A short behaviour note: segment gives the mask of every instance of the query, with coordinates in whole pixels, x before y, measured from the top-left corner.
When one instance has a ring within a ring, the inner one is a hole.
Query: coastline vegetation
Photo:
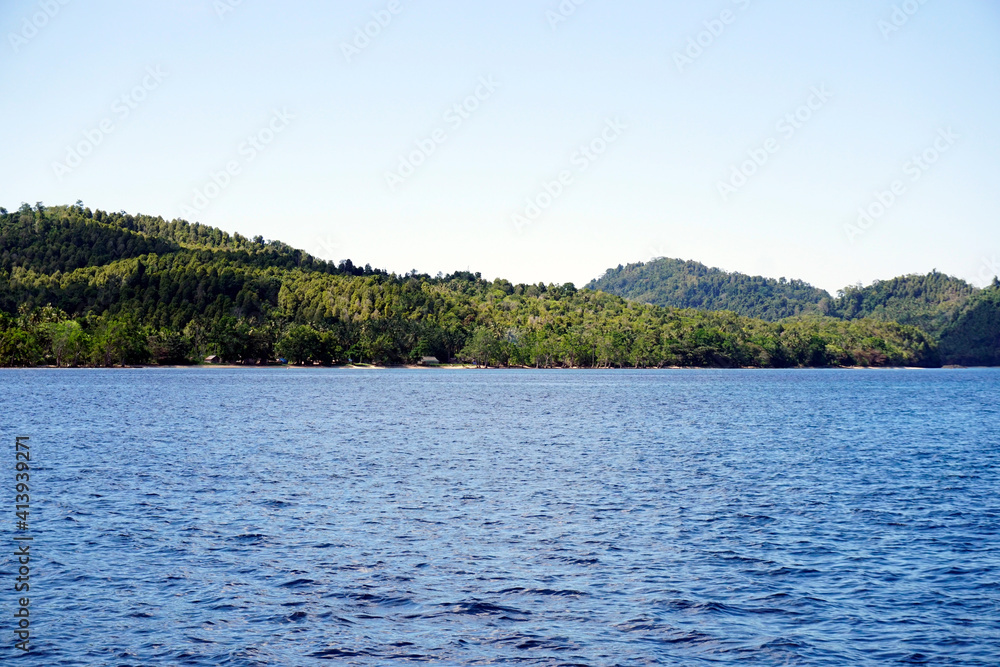
[[[281,357],[292,363],[344,364],[350,361],[388,365],[413,363],[427,356],[493,366],[568,367],[663,367],[936,366],[941,361],[934,340],[917,327],[875,318],[844,319],[813,313],[771,321],[720,311],[671,308],[635,302],[605,292],[565,285],[517,284],[465,272],[433,276],[413,272],[404,275],[320,260],[282,243],[228,233],[196,223],[91,210],[78,203],[69,207],[24,206],[12,213],[0,208],[0,366],[99,366],[196,363],[212,354],[229,363],[260,364]]]
[[[1000,365],[1000,282],[995,276],[992,285],[980,289],[963,280],[934,270],[926,274],[914,274],[845,287],[836,296],[798,280],[773,279],[720,270],[696,262],[661,258],[610,269],[600,278],[588,284],[588,288],[606,291],[629,299],[667,307],[733,311],[741,315],[775,321],[795,316],[821,315],[847,321],[874,319],[918,327],[940,345],[942,361],[947,364]]]

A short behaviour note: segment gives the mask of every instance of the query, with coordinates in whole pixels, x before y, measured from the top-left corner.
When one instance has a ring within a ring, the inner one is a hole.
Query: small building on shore
[[[204,359],[205,363],[212,364],[216,364],[221,363],[221,358],[217,355],[211,355]]]
[[[440,361],[436,357],[430,356],[423,356],[418,363],[418,365],[425,366],[431,366],[440,365]]]

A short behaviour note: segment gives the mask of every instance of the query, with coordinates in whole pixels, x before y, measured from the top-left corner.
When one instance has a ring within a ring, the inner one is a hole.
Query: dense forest
[[[979,289],[960,279],[934,271],[925,275],[910,275],[844,288],[835,296],[797,280],[778,280],[727,272],[695,262],[658,258],[650,262],[618,266],[586,286],[634,300],[667,307],[730,310],[741,315],[775,321],[795,315],[817,314],[844,320],[875,319],[918,327],[941,345],[942,361],[955,364],[996,365],[1000,354],[1000,307],[997,296],[1000,285],[995,277],[992,287]]]
[[[935,337],[940,337],[970,305],[970,299],[980,291],[965,281],[934,271],[925,275],[909,275],[886,280],[875,281],[869,286],[852,286],[839,291],[831,311],[834,315],[846,319],[873,317],[917,326]]]
[[[945,329],[941,335],[940,344],[944,357],[950,363],[968,365],[981,365],[1000,366],[1000,285],[995,277],[993,287],[974,294],[957,316],[953,324]]]
[[[628,299],[665,307],[711,310],[729,310],[744,316],[773,321],[795,316],[828,313],[832,299],[827,292],[798,280],[773,279],[725,271],[696,262],[676,259],[661,258],[648,262],[631,264],[607,270],[604,275],[588,284],[588,289],[605,291]]]
[[[0,366],[194,364],[212,354],[232,363],[257,364],[283,358],[292,363],[321,364],[358,363],[403,364],[428,356],[492,366],[573,367],[750,367],[936,365],[940,361],[935,343],[918,328],[868,317],[850,321],[811,314],[771,322],[721,311],[669,308],[634,302],[603,292],[566,285],[514,284],[501,279],[488,281],[473,273],[395,275],[345,262],[325,262],[279,242],[242,236],[184,221],[91,210],[80,203],[69,207],[22,206],[17,212],[0,209]]]

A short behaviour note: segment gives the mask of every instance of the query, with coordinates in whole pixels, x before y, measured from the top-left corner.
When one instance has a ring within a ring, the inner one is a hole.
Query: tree
[[[95,362],[99,365],[107,366],[137,364],[146,363],[149,359],[149,352],[146,333],[133,315],[120,315],[106,318],[101,322],[94,340],[93,353]]]
[[[56,366],[62,366],[64,363],[69,366],[76,366],[89,355],[90,339],[79,323],[71,320],[62,322],[47,324],[50,347]]]
[[[249,347],[248,333],[247,328],[231,316],[222,316],[213,322],[209,333],[207,337],[210,349],[217,355],[227,362],[239,362],[246,358]]]
[[[148,349],[153,360],[159,365],[176,365],[190,363],[188,356],[192,349],[191,341],[181,333],[167,329],[162,329],[151,334],[148,338]]]
[[[497,357],[499,350],[499,341],[495,333],[486,327],[478,327],[463,349],[461,354],[466,358],[470,359],[478,366],[488,367],[490,362]]]
[[[11,367],[18,367],[33,366],[41,363],[43,357],[41,348],[34,336],[28,332],[18,328],[10,328],[0,333],[0,366]]]
[[[277,353],[293,364],[303,364],[321,360],[325,356],[323,336],[312,327],[307,325],[297,325],[290,328],[278,342],[276,349]]]

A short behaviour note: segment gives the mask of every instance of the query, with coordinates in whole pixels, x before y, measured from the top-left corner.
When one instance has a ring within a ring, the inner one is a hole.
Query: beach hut
[[[431,356],[424,356],[418,363],[419,365],[426,366],[431,366],[440,364],[439,360],[435,357]]]
[[[204,361],[209,364],[216,364],[221,362],[221,358],[216,355],[210,355],[205,358]]]

